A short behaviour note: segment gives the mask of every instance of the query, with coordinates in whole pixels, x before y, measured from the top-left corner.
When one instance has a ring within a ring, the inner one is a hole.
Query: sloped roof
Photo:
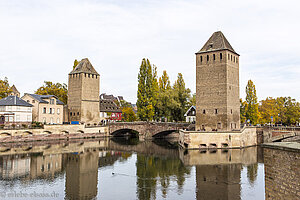
[[[201,49],[201,50],[196,53],[203,53],[213,51],[224,50],[228,50],[233,52],[237,54],[228,41],[225,37],[223,33],[220,31],[216,31],[218,32],[214,32],[207,42],[204,45]]]
[[[69,74],[86,73],[90,74],[99,75],[92,65],[88,59],[89,58],[85,58],[81,60],[78,64]]]
[[[188,116],[194,116],[190,114],[188,113],[193,110],[196,111],[196,107],[195,106],[191,106],[184,115],[185,117]],[[197,114],[193,115],[196,116],[196,115]]]
[[[11,88],[14,93],[20,93],[15,86],[14,84]]]
[[[40,103],[44,103],[48,104],[50,102],[48,102],[43,99],[48,99],[52,97],[56,98],[58,106],[59,105],[64,105],[64,103],[58,99],[59,98],[54,95],[45,95],[31,94],[25,93],[30,96],[31,96],[35,99],[39,101]]]
[[[1,99],[0,100],[0,106],[20,106],[30,107],[34,106],[32,105],[31,104],[16,96],[8,96],[8,97]]]
[[[112,99],[100,99],[100,112],[122,112],[120,108],[117,105]]]

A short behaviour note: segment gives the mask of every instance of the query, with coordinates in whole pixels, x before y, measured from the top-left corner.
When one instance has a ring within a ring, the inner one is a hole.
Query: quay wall
[[[192,131],[188,131],[180,130],[179,139],[179,144],[185,148],[190,149],[199,149],[204,148],[202,149],[211,148],[242,148],[250,146],[254,146],[257,145],[257,135],[255,127],[245,127],[241,131],[221,132],[210,132]]]

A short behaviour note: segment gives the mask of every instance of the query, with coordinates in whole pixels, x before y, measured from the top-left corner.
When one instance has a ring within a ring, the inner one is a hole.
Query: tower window
[[[228,60],[230,60],[230,55],[228,53]]]
[[[86,78],[86,74],[85,72],[85,76]]]
[[[231,108],[231,114],[233,114],[233,110]]]
[[[70,112],[70,116],[72,116],[72,112]]]
[[[97,80],[97,76],[96,74],[96,78]]]
[[[92,75],[92,78],[94,78],[94,75]]]
[[[201,55],[200,57],[200,61],[202,62],[203,61],[203,57]]]
[[[231,62],[232,60],[232,54],[231,56]]]
[[[213,54],[213,60],[215,60],[215,54]]]
[[[77,112],[78,117],[79,116],[79,112]]]
[[[207,61],[209,61],[209,55],[207,55]]]
[[[206,114],[206,110],[204,108],[203,113],[204,114]]]
[[[215,109],[215,114],[218,114],[218,109]]]
[[[222,53],[220,53],[220,60],[222,60]]]
[[[238,63],[238,56],[236,59],[236,63]]]
[[[90,78],[90,74],[88,74],[88,78]]]
[[[234,57],[234,63],[235,61],[235,55]]]

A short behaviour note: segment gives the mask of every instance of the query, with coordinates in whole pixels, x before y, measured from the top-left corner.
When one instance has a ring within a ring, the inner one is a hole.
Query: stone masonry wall
[[[274,149],[264,148],[264,155],[265,177],[265,199],[300,199],[300,152],[294,152],[278,150]]]

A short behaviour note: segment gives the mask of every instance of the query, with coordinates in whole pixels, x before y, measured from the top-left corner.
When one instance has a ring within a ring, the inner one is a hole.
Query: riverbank
[[[300,143],[296,142],[276,142],[274,143],[266,143],[262,144],[262,147],[270,148],[275,149],[286,150],[291,151],[300,152]]]

